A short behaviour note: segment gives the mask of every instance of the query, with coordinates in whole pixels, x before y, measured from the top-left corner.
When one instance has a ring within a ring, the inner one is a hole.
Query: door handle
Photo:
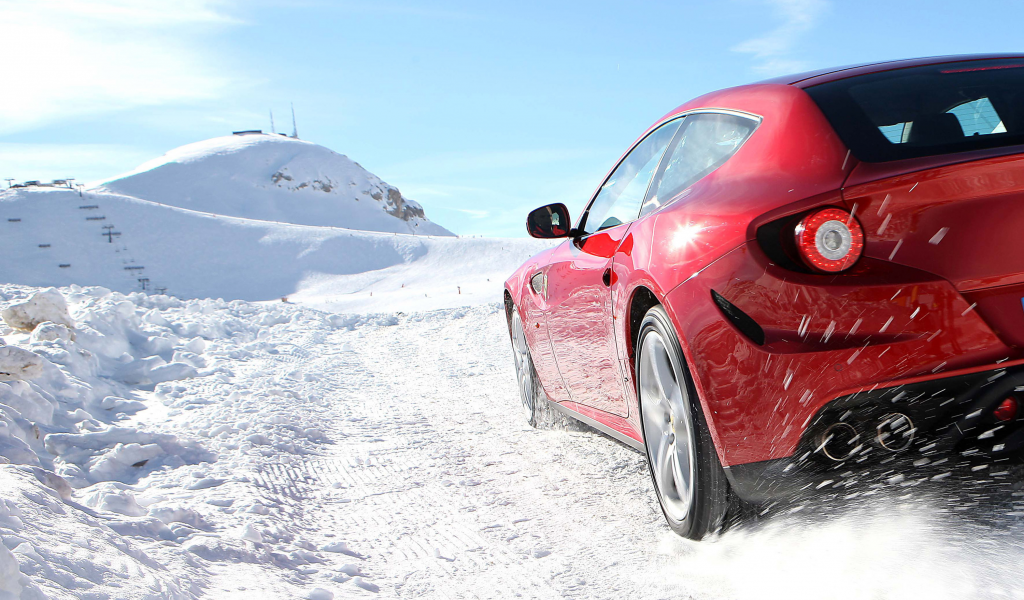
[[[602,275],[602,280],[603,284],[607,287],[611,287],[612,276],[612,272],[611,268],[606,268]]]

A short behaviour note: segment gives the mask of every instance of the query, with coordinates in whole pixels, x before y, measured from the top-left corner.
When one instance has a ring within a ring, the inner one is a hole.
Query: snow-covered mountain
[[[140,166],[131,172],[98,184],[96,191],[117,193],[168,205],[221,215],[305,225],[340,227],[358,230],[450,236],[451,232],[429,220],[419,204],[402,196],[401,192],[345,156],[314,143],[273,134],[247,134],[220,137],[182,146]]]
[[[134,291],[165,292],[184,298],[271,300],[287,297],[333,310],[415,310],[500,301],[501,283],[521,262],[549,244],[534,239],[462,239],[427,219],[421,206],[346,157],[316,144],[277,135],[251,134],[221,137],[181,147],[128,173],[82,193],[66,188],[31,186],[0,191],[0,271],[0,282],[37,286],[98,285],[126,294]]]

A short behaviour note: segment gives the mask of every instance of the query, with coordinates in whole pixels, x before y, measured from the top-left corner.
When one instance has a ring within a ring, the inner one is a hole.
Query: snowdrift
[[[167,205],[223,215],[277,222],[383,232],[452,236],[451,232],[427,219],[421,205],[404,197],[399,191],[345,156],[313,143],[272,134],[250,134],[219,137],[180,147],[123,175],[99,184],[99,190],[131,196]]]
[[[98,287],[39,290],[0,284],[0,304],[20,329],[0,323],[0,363],[7,349],[32,358],[37,367],[0,383],[0,598],[90,597],[191,598],[198,596],[218,563],[256,565],[302,576],[337,561],[331,572],[317,578],[333,585],[346,584],[356,591],[376,588],[353,562],[355,553],[340,539],[316,546],[289,530],[288,494],[263,493],[257,480],[262,456],[280,466],[318,451],[327,440],[324,431],[296,420],[296,414],[311,414],[323,404],[315,375],[304,376],[287,357],[297,352],[294,342],[311,343],[335,332],[392,325],[393,317],[344,317],[280,303],[264,305],[210,299],[185,301],[165,296],[125,295]],[[43,321],[26,331],[23,315],[34,321],[53,316],[74,326]],[[270,597],[295,597],[291,594],[256,588]],[[272,406],[275,396],[288,399],[287,408]]]

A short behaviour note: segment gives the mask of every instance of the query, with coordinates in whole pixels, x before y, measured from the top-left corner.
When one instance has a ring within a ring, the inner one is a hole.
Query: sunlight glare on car
[[[684,226],[680,227],[673,235],[671,244],[673,250],[678,250],[695,243],[698,236],[703,228],[698,225],[688,223]]]

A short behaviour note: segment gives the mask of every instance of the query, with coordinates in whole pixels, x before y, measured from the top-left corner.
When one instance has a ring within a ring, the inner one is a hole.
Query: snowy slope
[[[131,172],[99,184],[99,191],[109,191],[169,205],[222,215],[306,225],[339,227],[362,230],[430,235],[453,235],[449,231],[427,219],[420,205],[402,196],[398,189],[382,181],[345,156],[313,143],[272,134],[250,134],[219,137],[177,148]]]
[[[488,238],[473,239],[461,238],[454,242],[444,238],[437,238],[423,244],[426,251],[414,260],[398,263],[387,268],[346,275],[317,274],[308,276],[302,283],[298,292],[290,296],[289,300],[331,312],[409,312],[477,305],[501,301],[504,281],[529,257],[550,246],[551,242],[541,240]]]
[[[500,300],[502,280],[521,262],[549,244],[531,239],[474,239],[392,234],[286,224],[222,216],[183,209],[111,193],[87,193],[82,197],[69,190],[13,190],[0,193],[0,254],[8,259],[0,263],[0,281],[40,286],[65,285],[100,285],[125,293],[142,289],[140,279],[148,278],[149,291],[160,287],[177,296],[256,300],[274,300],[298,294],[324,304],[372,310],[411,310],[438,307],[437,297],[445,297],[444,306],[470,305]],[[401,293],[371,298],[369,294],[379,280],[381,291],[397,287]],[[120,234],[111,240],[103,235],[107,229]],[[405,268],[411,269],[408,276],[400,276]]]

